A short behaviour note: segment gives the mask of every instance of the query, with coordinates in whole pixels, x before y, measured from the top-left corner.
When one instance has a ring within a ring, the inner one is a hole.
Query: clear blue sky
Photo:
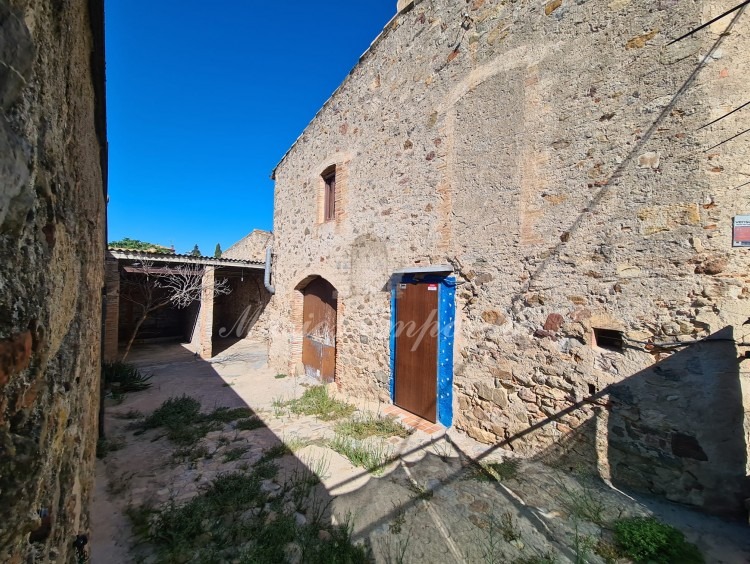
[[[175,247],[178,252],[189,252],[197,242],[203,254],[212,255],[217,241],[224,250],[254,228],[272,230],[273,184],[268,175],[396,11],[396,0],[344,0],[265,2],[246,0],[219,0],[212,2],[189,0],[106,0],[107,95],[109,154],[109,241],[128,237]]]

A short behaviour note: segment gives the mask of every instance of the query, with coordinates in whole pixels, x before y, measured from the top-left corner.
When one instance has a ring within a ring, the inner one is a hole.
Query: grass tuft
[[[477,463],[472,464],[468,478],[480,481],[505,481],[513,479],[517,477],[518,471],[520,464],[517,460],[509,459],[501,462]]]
[[[253,430],[267,426],[260,418],[256,417],[250,417],[252,418],[239,419],[236,424],[236,428],[239,430]]]
[[[223,458],[224,462],[228,462],[238,460],[250,449],[246,446],[241,446],[230,449],[224,453]]]
[[[330,448],[348,458],[352,464],[365,468],[374,475],[379,475],[383,473],[385,465],[393,459],[393,455],[390,449],[381,441],[360,441],[337,433],[329,444]]]
[[[183,446],[194,445],[209,432],[222,429],[225,424],[235,420],[248,418],[254,414],[249,408],[236,408],[220,407],[208,414],[200,414],[200,401],[186,395],[179,397],[171,397],[145,419],[140,427],[142,430],[162,427],[166,429],[168,438],[178,445]]]
[[[352,543],[350,524],[328,527],[326,536],[319,533],[325,526],[320,519],[312,519],[310,523],[300,525],[295,522],[294,515],[265,509],[270,500],[261,486],[263,480],[274,476],[278,469],[270,463],[255,467],[251,473],[221,474],[200,494],[184,504],[170,503],[158,511],[148,507],[128,508],[127,512],[137,537],[153,546],[155,550],[154,561],[160,563],[187,562],[283,562],[289,560],[288,548],[294,544],[298,561],[314,563],[355,563],[369,561],[367,550]]]
[[[316,416],[320,419],[326,421],[332,421],[350,416],[355,410],[354,406],[333,398],[329,396],[327,388],[321,385],[308,388],[299,399],[289,401],[287,404],[292,413]]]
[[[396,436],[404,438],[408,437],[412,431],[408,429],[392,417],[380,417],[371,413],[366,414],[339,422],[335,426],[335,432],[359,440],[374,436],[381,437],[389,437]]]

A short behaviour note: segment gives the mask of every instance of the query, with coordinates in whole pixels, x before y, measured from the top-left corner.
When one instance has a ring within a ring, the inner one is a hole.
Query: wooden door
[[[303,291],[304,298],[303,307],[303,336],[302,359],[306,374],[319,378],[324,382],[334,382],[335,371],[336,313],[336,296],[334,287],[322,278],[316,278],[305,287]]]
[[[395,358],[395,404],[429,421],[436,422],[437,382],[437,352],[438,348],[437,329],[438,283],[400,283],[396,295]]]

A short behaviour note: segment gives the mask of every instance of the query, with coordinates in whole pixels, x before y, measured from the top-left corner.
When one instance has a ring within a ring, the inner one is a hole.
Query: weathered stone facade
[[[0,224],[0,562],[73,562],[75,538],[88,532],[88,507],[92,489],[98,415],[105,217],[106,140],[105,136],[103,38],[103,3],[74,0],[63,4],[22,0],[0,1]]]
[[[667,43],[734,6],[733,2],[686,2],[631,0],[552,1],[546,4],[492,0],[429,0],[411,3],[390,23],[276,168],[274,296],[269,313],[271,362],[282,371],[297,367],[302,326],[300,287],[315,274],[323,277],[337,289],[336,377],[343,390],[389,399],[390,275],[398,267],[452,263],[457,279],[453,396],[456,426],[477,439],[527,453],[596,465],[603,476],[713,511],[739,513],[747,493],[750,393],[742,326],[750,314],[747,249],[731,247],[732,216],[747,213],[748,136],[713,147],[748,125],[747,109],[707,127],[701,127],[746,102],[750,20],[735,13],[672,45]],[[323,172],[336,165],[336,212],[332,222],[322,217]],[[593,328],[622,331],[627,341],[620,352],[596,346]]]
[[[222,257],[226,258],[257,261],[265,261],[265,256],[266,248],[273,245],[273,233],[263,230],[255,229],[250,233],[222,252]]]

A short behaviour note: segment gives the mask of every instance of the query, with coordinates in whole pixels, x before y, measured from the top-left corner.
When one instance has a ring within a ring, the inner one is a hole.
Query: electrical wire
[[[747,129],[742,131],[731,137],[704,150],[704,152],[708,151],[717,147],[742,135],[748,132],[750,132],[750,128]]]
[[[735,11],[742,8],[748,4],[750,0],[745,0],[744,2],[727,11],[707,22],[687,33],[668,43],[667,46],[677,42],[689,36],[706,27],[730,14]]]
[[[750,105],[750,101],[748,101],[737,108],[710,122],[698,128],[697,130],[700,130],[713,124],[719,121],[740,110],[749,105]]]

